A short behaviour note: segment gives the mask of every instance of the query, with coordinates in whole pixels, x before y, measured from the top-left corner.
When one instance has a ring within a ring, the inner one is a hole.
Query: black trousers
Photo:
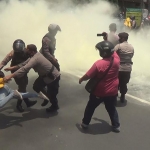
[[[109,115],[111,122],[112,126],[116,128],[120,126],[119,119],[117,111],[115,107],[116,98],[117,98],[116,96],[112,96],[100,98],[98,98],[94,95],[90,94],[89,99],[89,100],[85,109],[84,116],[82,120],[84,124],[88,125],[90,122],[94,112],[97,106],[99,106],[103,101],[105,105],[105,107]]]
[[[15,81],[18,86],[18,91],[21,92],[25,93],[26,91],[26,90],[28,83],[28,77],[26,73],[23,77],[19,78],[14,78]],[[29,99],[28,98],[24,98],[24,103],[25,101],[26,105],[28,105]],[[17,105],[21,105],[22,104],[22,100],[18,99],[17,104]]]
[[[130,76],[131,72],[119,71],[119,89],[120,93],[124,95],[125,94],[126,94],[128,89],[127,88],[127,83],[129,82],[130,78]]]
[[[53,106],[57,106],[58,104],[57,95],[59,91],[59,83],[60,77],[59,77],[49,84],[46,84],[43,79],[42,77],[38,77],[35,81],[33,85],[34,92],[35,90],[38,94],[40,91],[43,92],[50,100],[50,101]]]

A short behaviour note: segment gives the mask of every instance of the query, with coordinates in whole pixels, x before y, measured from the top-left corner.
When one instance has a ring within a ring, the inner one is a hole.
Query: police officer
[[[13,50],[4,58],[0,64],[0,66],[1,70],[11,59],[11,62],[10,66],[14,66],[19,64],[27,60],[30,57],[24,52],[25,46],[25,42],[20,39],[18,39],[14,41],[13,46]],[[20,92],[24,92],[22,93],[26,92],[26,88],[28,84],[28,78],[27,73],[25,74],[20,78],[16,77],[14,79],[16,83],[18,86],[18,91]],[[32,101],[27,98],[24,98],[25,104],[26,102],[27,107],[30,107],[34,105],[38,101]],[[22,100],[18,99],[16,108],[17,108],[18,111],[23,112],[24,110],[24,109],[21,104],[22,104]],[[16,71],[17,70],[13,70],[12,73]]]
[[[114,49],[118,54],[120,58],[120,62],[119,75],[119,90],[121,94],[120,100],[123,104],[125,101],[125,93],[126,95],[128,88],[127,90],[127,85],[129,82],[132,69],[132,58],[134,55],[134,49],[132,45],[127,42],[128,40],[128,38],[129,34],[125,32],[123,32],[118,34],[119,38],[119,40],[120,44],[116,45]]]
[[[58,108],[59,110],[58,105],[56,99],[52,99],[53,93],[50,92],[54,89],[51,88],[55,86],[53,85],[58,85],[55,83],[58,83],[60,77],[60,73],[59,72],[53,64],[44,57],[41,53],[37,52],[37,49],[35,45],[33,44],[29,44],[31,45],[27,45],[27,47],[26,51],[30,57],[30,59],[29,59],[23,63],[19,65],[12,67],[6,69],[8,70],[12,70],[21,68],[12,74],[5,77],[5,79],[6,81],[11,79],[12,78],[20,77],[21,76],[26,74],[32,68],[37,72],[39,76],[35,81],[33,85],[33,89],[38,93],[42,91],[44,87],[47,87],[47,96],[51,98],[50,101],[52,104],[51,111],[56,111]],[[49,113],[49,110],[48,111]]]
[[[55,37],[58,31],[61,31],[61,29],[58,25],[54,24],[50,24],[48,27],[48,31],[49,31],[42,39],[42,46],[40,51],[44,56],[46,58],[59,70],[60,70],[59,65],[57,59],[56,59],[54,54],[56,49],[56,41]]]
[[[59,25],[55,24],[50,24],[48,27],[48,31],[49,31],[42,39],[42,46],[40,50],[40,51],[43,55],[46,58],[56,67],[58,71],[60,71],[60,67],[58,62],[57,59],[56,59],[54,54],[56,49],[56,41],[55,37],[58,31],[61,31],[61,27],[60,29]],[[54,110],[60,108],[58,107],[58,103],[57,96],[59,88],[59,84],[60,76],[56,81],[51,84],[51,90],[48,92],[52,93],[50,95],[50,97],[48,97],[51,101],[55,101],[55,106],[53,106],[53,104],[48,108],[46,109],[48,113],[49,112],[56,111]],[[45,94],[46,94],[46,91],[45,93],[43,88],[42,92]],[[45,105],[46,101],[45,102],[44,101],[42,105]]]

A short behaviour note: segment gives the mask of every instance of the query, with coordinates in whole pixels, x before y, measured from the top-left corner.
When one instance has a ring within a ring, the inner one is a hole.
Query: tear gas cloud
[[[113,13],[117,10],[117,7],[111,5],[105,1],[97,0],[93,0],[90,4],[80,5],[76,5],[70,0],[64,0],[63,2],[60,0],[55,1],[53,0],[26,0],[22,1],[14,0],[6,0],[9,2],[3,1],[0,2],[0,34],[1,32],[0,45],[1,53],[0,57],[1,61],[7,53],[12,49],[12,45],[13,41],[19,38],[25,41],[26,44],[35,44],[40,50],[41,46],[41,40],[44,35],[48,32],[47,30],[49,23],[56,23],[61,27],[62,31],[57,33],[56,38],[57,40],[55,56],[59,61],[62,71],[71,73],[74,75],[80,76],[84,74],[92,65],[96,60],[100,59],[98,51],[95,50],[95,45],[103,39],[95,35],[104,31],[109,32],[108,29],[109,24],[115,22],[119,27],[119,22],[115,19],[111,17]],[[135,53],[133,61],[132,81],[141,83],[141,77],[143,82],[150,78],[149,71],[150,56],[149,43],[149,39],[144,37],[140,34],[136,34],[130,33],[129,39],[129,43],[131,43],[135,49]]]

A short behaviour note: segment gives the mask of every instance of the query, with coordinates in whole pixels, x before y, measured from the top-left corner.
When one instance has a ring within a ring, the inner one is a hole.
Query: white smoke
[[[0,43],[1,53],[1,57],[7,53],[12,49],[12,44],[14,40],[20,38],[24,40],[26,44],[32,43],[36,44],[39,50],[41,46],[41,40],[44,35],[47,31],[47,28],[50,23],[54,23],[59,24],[62,29],[62,32],[57,34],[57,46],[56,55],[61,65],[61,70],[68,72],[73,71],[84,70],[88,69],[96,59],[100,59],[98,53],[95,49],[95,44],[102,39],[96,36],[97,32],[102,32],[108,30],[108,26],[112,19],[111,19],[109,15],[112,14],[111,6],[107,3],[102,1],[84,5],[78,7],[74,5],[70,2],[66,1],[62,3],[59,1],[52,3],[52,1],[25,1],[12,0],[7,3],[1,3],[0,11],[1,25],[0,23],[1,39]]]
[[[118,8],[106,2],[101,0],[97,1],[96,0],[88,4],[82,5],[75,5],[70,1],[64,0],[63,2],[60,0],[55,1],[49,0],[33,0],[35,1],[27,0],[23,1],[15,0],[10,0],[7,2],[3,0],[0,3],[0,48],[1,52],[0,59],[2,60],[7,53],[12,49],[12,45],[13,41],[19,38],[25,41],[26,44],[35,44],[40,50],[41,46],[41,39],[47,32],[48,24],[53,23],[58,24],[63,31],[58,33],[56,37],[57,41],[56,50],[56,57],[59,61],[62,71],[71,73],[78,76],[83,75],[92,65],[97,59],[100,59],[98,51],[95,50],[95,45],[103,39],[95,35],[104,31],[109,32],[108,27],[110,23],[115,22],[118,24],[117,19],[112,18],[112,15]],[[141,36],[141,34],[136,34],[130,33],[129,40],[128,42],[132,44],[135,50],[135,54],[133,58],[133,81],[137,83],[141,81],[142,76],[142,82],[150,77],[149,72],[149,65],[150,61],[149,58],[150,54],[149,45],[149,39]]]

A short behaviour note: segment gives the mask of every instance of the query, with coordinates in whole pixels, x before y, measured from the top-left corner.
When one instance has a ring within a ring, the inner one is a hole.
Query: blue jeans
[[[4,107],[6,103],[10,101],[11,99],[16,98],[16,99],[19,98],[14,95],[14,90],[13,90],[6,85],[2,88],[0,88],[0,108]],[[38,94],[34,93],[30,93],[28,92],[26,93],[19,93],[21,94],[23,98],[33,98],[38,97]]]
[[[115,107],[116,96],[111,96],[98,98],[94,95],[90,94],[89,100],[86,107],[84,114],[84,118],[82,120],[84,124],[88,125],[90,122],[94,112],[97,106],[98,107],[103,101],[105,105],[105,107],[109,115],[111,122],[111,123],[114,128],[118,128],[120,126],[119,119],[117,111]]]

